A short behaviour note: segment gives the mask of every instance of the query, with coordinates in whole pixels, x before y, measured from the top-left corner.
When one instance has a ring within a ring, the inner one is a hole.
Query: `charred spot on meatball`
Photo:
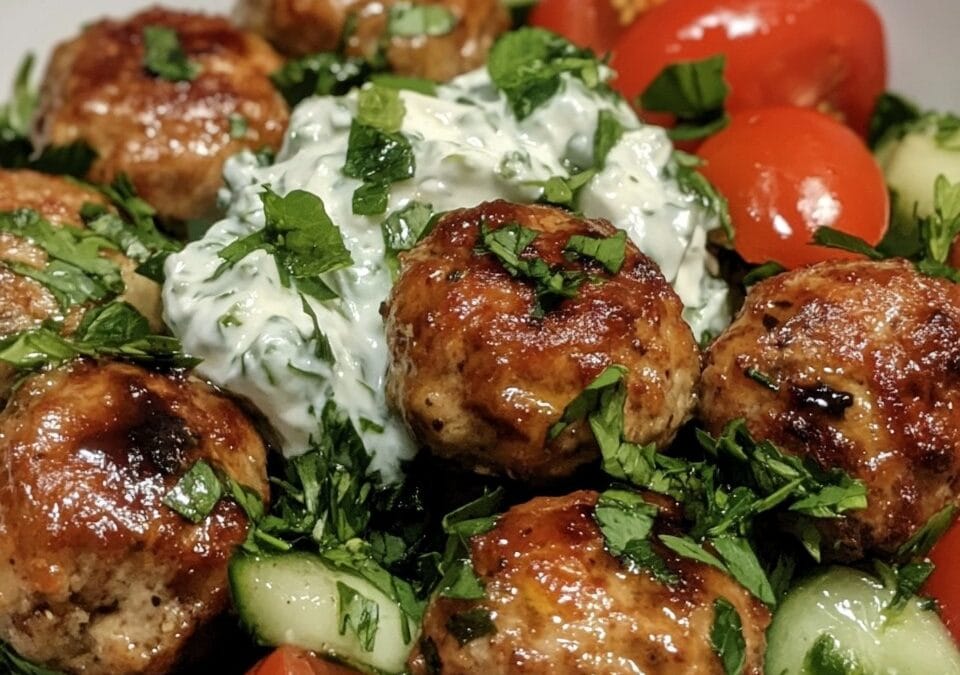
[[[598,494],[582,491],[562,497],[538,498],[507,511],[490,531],[470,540],[471,563],[485,588],[485,597],[477,601],[434,597],[426,611],[422,636],[408,664],[415,674],[441,672],[450,675],[484,672],[645,673],[652,675],[688,672],[723,674],[723,665],[709,642],[716,599],[723,598],[734,607],[741,619],[746,644],[744,674],[761,674],[765,631],[770,619],[768,609],[726,574],[704,564],[680,557],[655,544],[676,582],[668,586],[643,571],[629,571],[605,549],[604,539],[594,515]]]
[[[156,206],[164,218],[182,220],[214,216],[223,161],[243,149],[279,148],[288,118],[287,106],[270,82],[269,75],[282,65],[281,59],[263,39],[234,28],[226,19],[152,8],[125,20],[104,20],[88,25],[80,36],[57,47],[41,87],[34,142],[40,148],[83,140],[98,153],[87,178],[108,184],[120,173],[128,174],[140,195]],[[150,29],[172,30],[192,77],[175,78],[152,72],[145,58]]]
[[[0,637],[27,659],[58,670],[98,674],[166,672],[175,666],[192,635],[228,605],[227,566],[231,551],[245,539],[248,525],[244,511],[234,502],[222,501],[196,525],[164,505],[164,498],[197,461],[207,462],[267,499],[266,452],[262,441],[240,408],[205,384],[186,375],[154,373],[133,365],[82,360],[29,378],[18,388],[0,417]]]
[[[587,422],[575,422],[554,437],[550,428],[559,421],[566,407],[607,367],[617,363],[626,368],[625,438],[633,443],[667,445],[691,413],[700,364],[697,344],[682,316],[682,304],[654,263],[628,242],[623,242],[623,262],[613,275],[596,261],[572,260],[567,247],[574,235],[600,240],[621,235],[607,222],[581,219],[559,209],[495,202],[445,215],[422,243],[401,257],[401,272],[388,302],[386,318],[390,360],[387,382],[388,398],[420,442],[438,456],[458,461],[481,473],[495,473],[538,483],[562,478],[600,456]],[[519,255],[527,273],[521,274],[482,245],[484,235],[505,233],[508,228],[533,241]],[[552,298],[531,277],[538,270],[552,279],[577,280]]]
[[[870,554],[885,555],[893,553],[943,507],[960,503],[960,376],[955,367],[960,354],[960,285],[922,275],[906,261],[871,262],[829,262],[780,275],[753,287],[737,320],[709,349],[701,385],[701,417],[710,431],[717,432],[731,420],[743,418],[754,437],[769,439],[789,453],[814,461],[822,470],[841,469],[868,487],[868,508],[818,524],[824,537],[823,554],[832,559],[852,561]],[[771,388],[749,376],[748,370],[763,373],[778,386]]]

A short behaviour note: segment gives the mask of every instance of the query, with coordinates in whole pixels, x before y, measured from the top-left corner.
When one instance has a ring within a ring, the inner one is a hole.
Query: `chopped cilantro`
[[[713,602],[714,618],[710,634],[711,646],[723,665],[725,675],[740,675],[744,670],[746,659],[746,641],[743,634],[742,621],[735,607],[725,598],[720,597]]]
[[[446,623],[446,628],[455,638],[461,647],[477,639],[497,633],[490,610],[478,607],[452,615]]]
[[[449,34],[457,26],[458,20],[455,14],[445,6],[438,4],[413,5],[409,3],[404,2],[393,5],[390,9],[388,24],[388,32],[391,37],[410,38],[424,36],[434,37]]]
[[[335,363],[335,357],[328,339],[319,326],[319,321],[316,313],[310,303],[307,297],[302,294],[300,296],[302,304],[303,310],[311,319],[313,326],[313,339],[315,343],[314,355],[321,360],[331,365]]]
[[[205,460],[198,460],[180,479],[174,487],[163,498],[162,503],[189,521],[196,524],[204,520],[211,513],[221,498],[223,493],[220,480],[212,467]]]
[[[540,202],[570,208],[575,205],[580,190],[591,181],[596,174],[596,169],[589,169],[567,177],[555,176],[550,178],[546,181],[533,183],[542,186],[543,192]]]
[[[723,129],[730,121],[724,109],[724,105],[730,89],[724,80],[725,56],[719,55],[704,60],[675,63],[666,67],[640,96],[640,103],[643,109],[651,111],[670,113],[676,116],[678,124],[667,132],[673,140],[695,140],[707,137]]]
[[[812,675],[866,675],[866,671],[852,652],[843,650],[839,641],[828,633],[823,633],[816,640],[806,656],[804,662],[804,670]]]
[[[389,133],[354,119],[349,137],[346,161],[343,171],[345,175],[368,182],[392,183],[414,177],[416,165],[413,150],[408,140],[400,133]]]
[[[675,584],[679,578],[666,564],[662,557],[654,550],[650,541],[650,535],[658,511],[657,507],[644,501],[641,495],[623,490],[608,490],[600,495],[595,509],[594,516],[604,537],[606,547],[610,553],[621,560],[633,571],[646,572],[656,580],[666,584]]]
[[[599,238],[577,235],[570,238],[564,251],[573,255],[594,260],[601,264],[609,273],[615,275],[619,273],[626,259],[626,243],[627,239],[626,232],[619,230],[616,234],[606,237]]]
[[[188,59],[181,45],[177,32],[172,28],[154,25],[145,27],[142,34],[144,45],[143,66],[150,74],[172,82],[191,81],[198,76],[200,69],[198,64]]]
[[[398,253],[412,249],[417,244],[429,233],[431,224],[435,221],[432,205],[414,201],[403,208],[393,213],[383,221],[381,228],[386,249],[385,258],[394,275],[399,271]]]
[[[366,87],[359,92],[357,104],[358,108],[357,119],[360,123],[379,129],[387,133],[395,133],[399,131],[406,113],[406,107],[397,89],[382,87],[375,85]]]
[[[388,206],[390,189],[389,186],[381,183],[364,183],[354,191],[352,198],[352,211],[354,215],[369,216],[384,214]]]
[[[599,112],[597,128],[594,139],[593,153],[594,159],[594,167],[599,170],[603,170],[607,158],[611,150],[615,147],[622,137],[625,131],[624,127],[619,121],[614,113],[605,109]]]
[[[349,629],[358,639],[363,650],[369,652],[373,651],[379,624],[379,605],[350,586],[338,581],[336,585],[338,593],[339,634],[345,635]]]
[[[733,242],[735,235],[727,201],[705,177],[695,169],[702,164],[698,157],[679,151],[674,151],[671,161],[667,164],[666,175],[677,181],[678,185],[682,192],[694,198],[706,209],[716,215],[729,241]]]
[[[380,73],[374,75],[370,78],[372,82],[378,86],[400,90],[407,90],[429,96],[435,96],[437,92],[437,86],[436,82],[421,78],[400,76],[389,73]]]

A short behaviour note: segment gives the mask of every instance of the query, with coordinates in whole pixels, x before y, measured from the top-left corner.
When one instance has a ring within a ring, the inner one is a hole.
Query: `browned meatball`
[[[236,503],[223,501],[199,525],[192,524],[160,502],[196,460],[205,459],[266,498],[265,449],[260,437],[237,406],[202,383],[186,376],[153,373],[131,365],[81,362],[27,379],[0,416],[0,636],[28,659],[75,674],[166,673],[196,628],[227,606],[227,558],[246,535],[247,520]]]
[[[579,491],[566,497],[537,499],[508,511],[491,531],[472,539],[472,559],[477,576],[485,583],[485,598],[476,602],[435,597],[426,612],[422,637],[409,663],[414,673],[442,672],[446,675],[474,673],[585,673],[604,675],[643,673],[650,675],[684,673],[723,674],[723,667],[710,644],[715,599],[726,598],[740,614],[746,646],[745,675],[760,675],[769,615],[766,607],[725,574],[704,564],[680,558],[662,548],[657,549],[679,581],[670,588],[642,572],[629,572],[605,550],[603,538],[593,516],[597,494]],[[463,611],[488,610],[496,631],[462,644],[449,627]],[[428,669],[428,654],[440,659],[440,669]]]
[[[490,48],[497,37],[510,27],[509,17],[500,0],[414,0],[413,4],[433,4],[445,6],[457,19],[457,25],[448,34],[433,36],[389,36],[389,13],[396,0],[242,0],[238,10],[238,16],[242,24],[261,33],[285,53],[298,56],[316,52],[333,51],[343,44],[348,55],[372,58],[382,50],[392,70],[401,74],[445,81],[483,65]],[[349,23],[349,34],[343,34]]]
[[[153,9],[123,21],[105,20],[89,25],[78,38],[60,45],[54,53],[42,87],[35,142],[40,146],[86,140],[99,154],[88,175],[91,180],[108,183],[119,173],[128,173],[140,194],[165,217],[183,220],[208,217],[214,213],[223,160],[242,149],[279,148],[288,118],[286,105],[267,77],[282,64],[278,55],[259,37],[239,31],[223,18]],[[144,68],[144,28],[152,26],[174,28],[184,52],[199,68],[193,81],[170,81],[153,75]],[[231,136],[231,120],[244,120],[242,137]]]
[[[616,363],[628,367],[625,436],[633,442],[667,445],[694,407],[694,389],[700,366],[698,349],[689,326],[681,319],[682,304],[653,262],[628,243],[625,262],[619,274],[582,285],[575,298],[565,300],[539,320],[532,315],[536,294],[530,283],[512,277],[494,256],[475,252],[481,222],[493,230],[514,222],[540,233],[524,255],[536,255],[551,265],[584,270],[583,264],[570,262],[562,253],[573,235],[608,237],[617,231],[607,222],[584,220],[559,209],[495,202],[445,215],[424,242],[402,257],[402,270],[387,306],[387,332],[391,358],[387,386],[388,397],[418,439],[439,456],[456,459],[481,471],[496,472],[529,480],[545,480],[565,476],[600,454],[587,423],[575,423],[551,441],[547,434],[567,407],[606,367]],[[601,268],[588,263],[586,271],[604,278]]]
[[[731,419],[744,418],[752,435],[774,441],[786,451],[811,459],[823,469],[841,468],[868,485],[868,508],[824,525],[826,555],[836,559],[854,560],[869,552],[890,554],[945,505],[960,501],[960,285],[921,275],[905,261],[827,263],[783,274],[753,288],[740,315],[709,351],[702,381],[702,417],[708,428],[717,433]]]

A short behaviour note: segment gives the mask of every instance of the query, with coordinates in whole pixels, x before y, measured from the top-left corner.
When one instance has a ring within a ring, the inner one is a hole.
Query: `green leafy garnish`
[[[487,66],[491,79],[496,87],[503,92],[515,115],[520,120],[524,119],[558,92],[562,83],[561,74],[567,73],[579,78],[590,88],[597,88],[602,84],[598,61],[589,50],[578,48],[563,38],[543,29],[535,28],[522,28],[516,31],[507,33],[499,39],[490,52]]]
[[[349,629],[358,639],[363,650],[369,652],[373,651],[379,624],[379,605],[375,602],[339,580],[336,585],[338,593],[338,603],[339,633],[344,636]]]
[[[210,515],[222,497],[223,493],[220,480],[213,468],[205,460],[198,460],[180,479],[174,487],[163,498],[162,503],[192,523],[199,523]]]
[[[383,194],[377,198],[376,204],[383,207],[378,213],[385,211],[388,198],[389,184],[414,177],[416,166],[416,162],[412,146],[405,136],[397,132],[388,132],[355,119],[351,127],[345,164],[343,168],[344,175],[361,180],[366,184],[357,189],[361,194],[360,203],[372,200],[372,191],[377,190]],[[379,122],[394,122],[399,110],[402,122],[402,101],[397,97],[400,107],[385,115],[380,115]],[[355,213],[359,198],[355,193],[354,198]],[[392,90],[380,89],[385,92]]]
[[[805,670],[812,675],[866,675],[866,671],[852,652],[843,650],[839,641],[828,633],[823,633],[818,637],[804,659]]]
[[[581,189],[590,182],[597,173],[596,169],[588,169],[568,177],[556,176],[552,177],[546,181],[533,183],[542,186],[543,192],[540,202],[570,208],[574,207]]]
[[[451,615],[446,624],[446,628],[455,638],[461,647],[477,639],[496,633],[496,627],[490,611],[483,608],[478,607]]]
[[[640,103],[643,109],[658,112],[670,113],[676,116],[678,124],[667,132],[673,140],[695,140],[704,138],[719,131],[729,124],[729,117],[723,108],[730,89],[724,80],[725,56],[719,55],[704,60],[676,63],[666,67],[640,96]]]
[[[600,495],[595,509],[594,516],[604,537],[606,547],[610,553],[621,560],[633,571],[648,573],[654,579],[666,584],[675,584],[678,580],[677,575],[671,571],[661,556],[654,550],[650,540],[650,536],[658,511],[657,507],[644,501],[640,495],[623,490],[608,490]]]
[[[172,82],[191,81],[198,76],[200,69],[198,64],[188,59],[181,45],[177,32],[172,28],[154,25],[145,27],[142,34],[144,45],[143,65],[146,70],[153,75]]]
[[[599,263],[611,274],[615,275],[619,273],[622,268],[626,258],[626,245],[627,237],[626,233],[620,229],[617,233],[608,237],[598,238],[580,235],[575,235],[570,238],[564,251],[578,257],[592,259]]]
[[[265,225],[263,229],[236,241],[221,250],[219,254],[224,262],[217,271],[218,275],[255,251],[264,249],[274,257],[281,282],[287,288],[294,282],[299,291],[322,301],[333,299],[337,295],[318,277],[322,274],[353,265],[353,259],[344,244],[340,230],[330,219],[320,198],[304,190],[295,190],[282,198],[268,187],[260,195],[264,207]]]
[[[379,86],[399,90],[407,90],[429,96],[435,96],[437,92],[437,83],[433,81],[421,78],[401,76],[388,73],[379,73],[371,76],[370,81]]]
[[[358,96],[358,105],[357,119],[360,123],[376,128],[388,133],[394,133],[399,131],[406,113],[405,105],[398,90],[374,85],[362,89]]]
[[[413,5],[409,3],[399,3],[391,6],[388,21],[388,32],[391,37],[397,37],[408,38],[426,36],[433,37],[446,35],[453,31],[458,22],[456,15],[445,6],[438,4]]]
[[[352,211],[354,215],[367,216],[371,216],[383,214],[387,209],[389,201],[390,191],[389,186],[381,183],[364,183],[354,191],[352,198]]]
[[[679,151],[675,151],[666,169],[667,176],[677,181],[679,187],[684,193],[693,197],[706,209],[716,215],[729,241],[733,242],[735,235],[727,201],[705,177],[696,170],[702,163],[700,159],[695,156]]]
[[[880,142],[891,133],[900,133],[907,125],[920,119],[922,114],[919,108],[914,104],[901,96],[888,92],[881,95],[876,102],[873,114],[870,121],[868,135],[868,143],[871,149],[876,149]]]
[[[599,112],[597,129],[594,139],[593,153],[594,157],[594,169],[603,170],[607,157],[623,136],[625,129],[613,112],[604,109]]]
[[[246,137],[249,129],[249,124],[245,116],[239,113],[231,113],[228,118],[229,128],[229,136],[233,139],[242,139]]]
[[[381,228],[385,245],[385,260],[395,276],[399,270],[398,253],[412,249],[417,244],[429,233],[431,224],[434,220],[434,214],[432,205],[414,201],[403,208],[393,213],[383,221]]]
[[[294,106],[306,98],[313,96],[340,96],[361,85],[368,80],[373,70],[371,64],[364,59],[340,56],[334,53],[319,53],[286,62],[280,69],[271,74],[271,81],[284,97],[290,106]]]
[[[742,629],[742,621],[735,607],[727,600],[721,597],[716,599],[713,604],[714,618],[710,634],[711,646],[723,665],[725,675],[739,675],[743,672],[746,661],[746,643]]]

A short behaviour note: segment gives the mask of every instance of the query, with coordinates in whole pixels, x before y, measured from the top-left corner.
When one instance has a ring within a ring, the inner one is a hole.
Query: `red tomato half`
[[[957,642],[960,643],[960,521],[957,521],[931,551],[931,559],[936,565],[936,569],[924,589],[924,593],[934,597],[939,603],[943,620]]]
[[[772,260],[790,268],[825,260],[855,257],[845,252],[812,245],[812,235],[818,228],[827,226],[858,236],[873,245],[879,243],[888,225],[889,199],[882,171],[865,145],[853,132],[830,117],[814,111],[800,108],[768,108],[734,116],[731,125],[706,141],[698,152],[705,162],[701,171],[729,201],[731,215],[736,232],[735,248],[748,262],[761,263]]]
[[[281,646],[249,671],[246,675],[358,675],[358,671],[321,659],[308,652],[295,647],[287,646]]]
[[[726,78],[732,89],[727,108],[732,112],[768,106],[787,105],[816,108],[840,117],[860,134],[865,135],[876,99],[886,88],[886,66],[883,28],[879,17],[865,0],[674,0],[643,14],[617,42],[612,65],[620,73],[615,86],[631,100],[640,95],[666,65],[680,61],[698,60],[721,54],[727,56]]]
[[[625,26],[621,25],[619,13],[614,7],[610,0],[543,0],[531,10],[529,21],[531,25],[542,27],[564,36],[578,46],[592,48],[597,54],[605,54],[612,49],[618,37],[623,33]]]

